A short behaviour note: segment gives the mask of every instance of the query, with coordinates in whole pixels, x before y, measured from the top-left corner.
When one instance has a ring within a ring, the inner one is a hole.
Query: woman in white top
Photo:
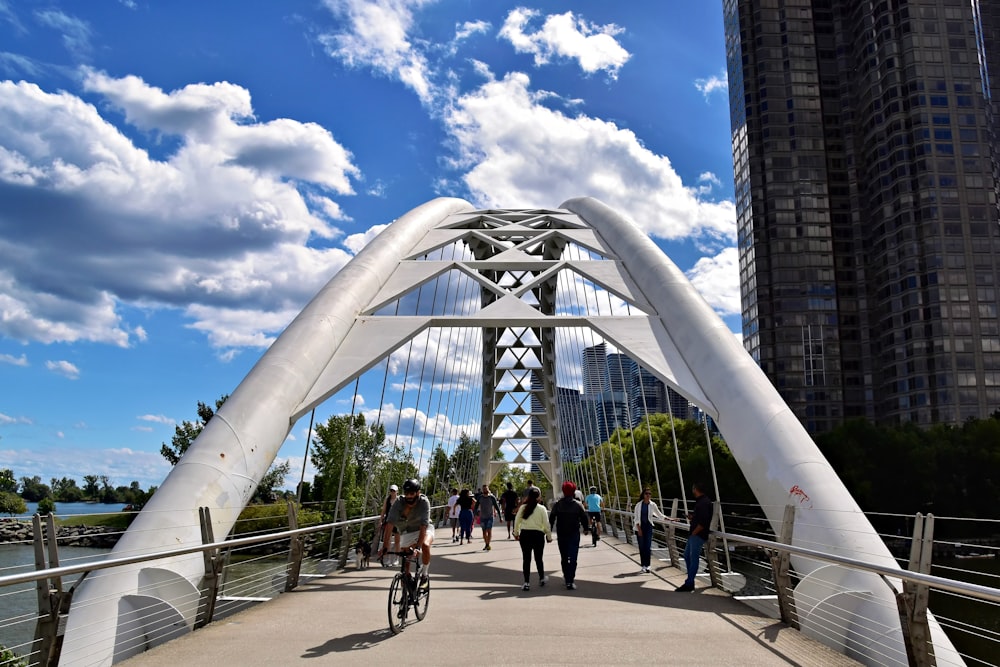
[[[531,588],[529,583],[532,554],[537,568],[540,586],[544,587],[548,580],[544,572],[543,555],[545,543],[552,540],[547,508],[543,504],[539,503],[540,491],[537,487],[531,487],[524,502],[518,509],[514,524],[514,538],[520,542],[523,558],[523,569],[524,581],[522,589],[526,591]]]
[[[634,507],[634,523],[640,554],[641,573],[650,573],[653,524],[653,519],[667,519],[651,499],[651,491],[648,487],[643,490],[642,499]]]

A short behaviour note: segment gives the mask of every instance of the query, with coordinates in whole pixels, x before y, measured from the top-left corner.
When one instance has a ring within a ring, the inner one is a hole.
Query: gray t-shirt
[[[499,504],[496,497],[491,494],[482,494],[479,499],[477,507],[480,515],[480,519],[493,519],[495,511],[498,515],[500,511]]]
[[[429,525],[430,503],[426,495],[420,494],[413,506],[407,506],[403,497],[399,497],[390,509],[387,518],[387,523],[392,523],[400,533],[420,531],[420,527]],[[404,511],[408,509],[408,513],[404,517]]]

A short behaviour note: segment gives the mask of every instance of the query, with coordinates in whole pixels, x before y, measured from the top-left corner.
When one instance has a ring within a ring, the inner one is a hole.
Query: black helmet
[[[418,492],[421,490],[421,485],[419,480],[414,478],[415,479],[409,479],[405,481],[402,486],[403,493]]]

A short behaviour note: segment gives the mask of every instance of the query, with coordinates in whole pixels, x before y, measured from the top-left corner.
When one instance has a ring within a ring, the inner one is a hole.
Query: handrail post
[[[345,526],[342,530],[341,551],[338,566],[340,568],[346,567],[346,562],[348,558],[351,534],[351,526]],[[340,521],[347,522],[346,504],[343,500],[338,500]]]
[[[927,613],[929,594],[929,586],[905,580],[901,583],[904,591],[895,593],[908,662],[913,667],[933,667],[937,661],[929,653],[930,635]],[[932,557],[934,516],[917,513],[915,519],[908,570],[930,575]]]
[[[671,567],[679,567],[680,556],[676,541],[676,523],[678,515],[679,505],[679,499],[674,498],[672,502],[671,510],[669,515],[670,521],[667,526],[667,547]]]
[[[201,586],[201,599],[197,616],[194,626],[195,629],[203,627],[212,621],[217,600],[220,580],[221,562],[218,548],[203,550],[203,557],[205,572]],[[210,544],[215,542],[209,507],[199,507],[199,519],[203,544]]]
[[[58,662],[60,643],[58,634],[59,626],[59,615],[63,608],[61,578],[55,577],[36,580],[38,614],[33,643],[39,657],[38,665],[54,665]],[[48,538],[49,566],[46,565],[46,539],[43,534],[40,514],[36,514],[32,517],[34,551],[36,571],[58,566],[58,558],[55,523],[51,513],[47,515],[46,532]]]
[[[800,626],[789,572],[790,566],[790,552],[782,550],[771,550],[770,557],[776,589],[781,620],[790,627],[799,630]],[[781,544],[790,544],[792,539],[795,513],[795,506],[790,504],[785,506],[784,514],[780,533],[777,537],[776,541]]]
[[[719,541],[716,530],[717,531],[721,515],[721,503],[716,501],[713,505],[713,514],[710,524],[710,531],[708,539],[705,545],[705,557],[709,573],[711,585],[715,588],[722,588],[721,577],[719,571],[719,560],[716,553],[716,549]]]
[[[300,535],[291,536],[286,581],[284,591],[288,592],[292,591],[298,584],[304,549],[304,537]],[[297,530],[299,526],[297,518],[297,508],[293,502],[288,501],[287,506],[288,510],[289,530]]]

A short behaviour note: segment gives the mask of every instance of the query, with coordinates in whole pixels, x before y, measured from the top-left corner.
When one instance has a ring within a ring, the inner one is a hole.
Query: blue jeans
[[[700,554],[706,540],[699,535],[689,535],[688,541],[684,552],[684,556],[687,572],[687,577],[685,584],[693,586],[699,567]]]
[[[471,539],[472,535],[472,529],[474,521],[474,515],[472,510],[461,510],[459,515],[460,533],[460,539]]]
[[[561,558],[561,566],[566,584],[574,583],[580,543],[580,537],[579,532],[564,538],[560,536],[557,540]]]
[[[640,554],[640,565],[643,567],[650,567],[653,528],[652,524],[645,524],[641,526],[642,530],[642,534],[637,536],[637,542]]]

